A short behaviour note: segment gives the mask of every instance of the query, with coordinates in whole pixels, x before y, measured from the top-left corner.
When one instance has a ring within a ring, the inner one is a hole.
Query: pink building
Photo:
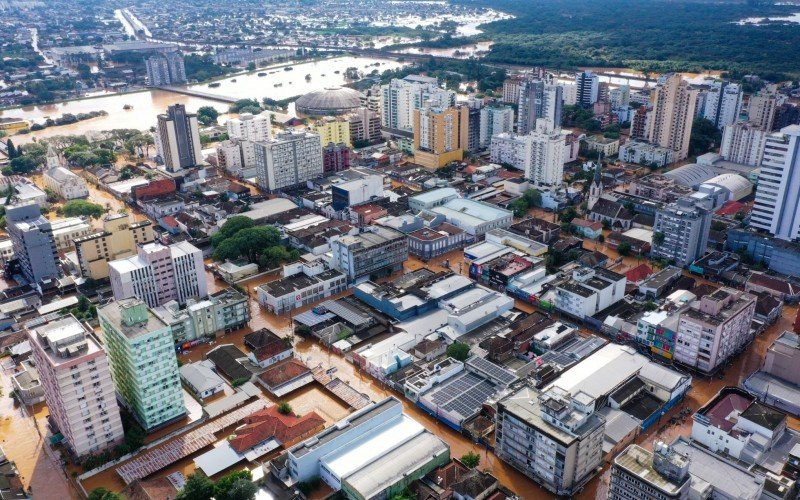
[[[28,330],[33,355],[51,416],[72,452],[77,456],[95,453],[118,444],[123,440],[124,434],[106,354],[99,344],[80,322],[71,314]]]
[[[680,315],[675,348],[675,361],[685,364],[706,373],[712,373],[722,364],[734,355],[753,338],[754,333],[751,327],[756,305],[756,297],[738,290],[727,288],[720,288],[711,294],[703,297]]]

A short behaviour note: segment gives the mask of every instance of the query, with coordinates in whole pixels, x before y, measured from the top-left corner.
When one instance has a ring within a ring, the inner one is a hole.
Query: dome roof
[[[309,115],[330,115],[343,114],[351,111],[361,106],[361,93],[355,90],[344,87],[332,87],[321,90],[311,92],[300,97],[295,103],[297,112]]]
[[[739,174],[731,173],[725,173],[712,178],[704,183],[714,185],[727,189],[731,194],[731,199],[738,200],[747,196],[752,193],[752,184],[745,178]]]
[[[711,168],[707,166],[696,164],[688,164],[662,174],[663,175],[674,180],[675,183],[681,185],[691,187],[695,187],[705,182],[716,175],[715,171]]]

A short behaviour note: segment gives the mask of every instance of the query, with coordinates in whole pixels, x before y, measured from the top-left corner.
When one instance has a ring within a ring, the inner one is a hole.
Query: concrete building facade
[[[106,279],[109,275],[109,262],[135,255],[137,246],[152,242],[154,238],[152,223],[148,220],[133,222],[128,214],[109,214],[103,220],[103,229],[99,231],[74,240],[75,247],[81,274],[85,278],[97,280]]]
[[[127,407],[146,431],[150,432],[183,417],[186,412],[171,329],[148,309],[145,303],[137,299],[126,299],[115,301],[98,308],[98,317],[103,335],[103,342],[107,351],[113,380],[120,402]]]
[[[71,452],[76,456],[95,453],[119,444],[124,439],[124,431],[116,401],[114,385],[111,380],[108,360],[105,352],[91,333],[71,314],[32,328],[28,330],[32,352],[51,418],[63,436]]]

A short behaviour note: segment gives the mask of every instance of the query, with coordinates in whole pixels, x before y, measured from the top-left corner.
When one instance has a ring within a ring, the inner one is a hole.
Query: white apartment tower
[[[791,125],[766,137],[761,163],[761,169],[750,223],[752,227],[766,231],[780,239],[794,241],[800,239],[800,125]]]
[[[676,153],[672,156],[675,162],[685,159],[688,155],[689,143],[694,116],[698,90],[690,88],[688,82],[682,80],[680,74],[671,74],[662,78],[656,87],[653,103],[653,109],[649,114],[647,121],[647,140],[655,145],[673,150]]]
[[[50,415],[73,453],[78,456],[95,453],[118,444],[123,440],[124,434],[106,353],[93,336],[74,316],[68,315],[49,322],[37,321],[36,326],[28,326],[28,332],[32,354],[44,392]]]
[[[408,131],[412,131],[414,111],[421,108],[426,101],[432,107],[445,108],[455,106],[456,102],[455,92],[440,88],[436,78],[417,75],[409,75],[402,79],[393,79],[389,84],[381,86],[381,125],[385,128]]]
[[[724,127],[721,144],[720,155],[724,160],[732,162],[756,167],[760,166],[766,139],[769,133],[753,123],[749,122],[739,122]]]
[[[576,90],[576,103],[584,107],[590,107],[598,100],[599,94],[599,77],[591,72],[585,71],[576,74],[575,80]]]
[[[281,189],[298,185],[323,174],[323,159],[321,142],[319,134],[303,131],[301,132],[286,132],[278,134],[274,139],[268,141],[255,143],[255,163],[258,180],[260,187],[269,191],[276,191]]]
[[[742,93],[740,85],[726,82],[714,82],[709,90],[707,94],[703,111],[703,117],[714,123],[717,128],[721,129],[726,126],[736,123],[741,112],[742,100]]]
[[[268,141],[272,138],[271,129],[271,120],[269,111],[265,111],[260,114],[256,115],[249,113],[241,113],[238,118],[229,119],[226,123],[227,131],[230,139],[236,139],[246,141],[257,142]]]
[[[748,121],[752,123],[763,130],[770,131],[772,128],[778,103],[777,87],[771,85],[750,97],[748,111]]]
[[[115,300],[120,300],[135,297],[146,303],[150,308],[159,306],[173,300],[184,305],[189,298],[205,298],[208,294],[206,279],[203,264],[202,251],[187,242],[180,242],[166,247],[158,243],[149,243],[139,246],[137,256],[109,262],[109,276]]]
[[[536,125],[536,129],[530,134],[531,140],[531,157],[530,168],[526,168],[525,177],[533,182],[537,186],[560,186],[563,180],[565,136],[561,133],[559,128],[553,128],[549,120],[545,119],[538,119]]]
[[[493,136],[503,133],[512,132],[514,123],[514,113],[513,108],[506,106],[487,106],[480,109],[480,147],[485,148],[490,144]]]
[[[558,128],[561,124],[563,100],[563,90],[560,86],[549,84],[539,79],[529,79],[520,83],[519,101],[517,127],[517,133],[524,135],[534,130],[538,119],[547,119],[553,128]]]

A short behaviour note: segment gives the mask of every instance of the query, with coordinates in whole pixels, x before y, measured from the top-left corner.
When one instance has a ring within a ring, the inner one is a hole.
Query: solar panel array
[[[438,409],[461,416],[462,420],[470,417],[478,412],[485,401],[495,394],[497,387],[487,380],[473,373],[466,372],[459,376],[431,391],[422,397],[423,403],[432,410]]]
[[[484,358],[474,356],[465,363],[469,366],[471,366],[479,371],[485,373],[494,380],[498,381],[502,386],[507,386],[518,379],[513,373]]]

